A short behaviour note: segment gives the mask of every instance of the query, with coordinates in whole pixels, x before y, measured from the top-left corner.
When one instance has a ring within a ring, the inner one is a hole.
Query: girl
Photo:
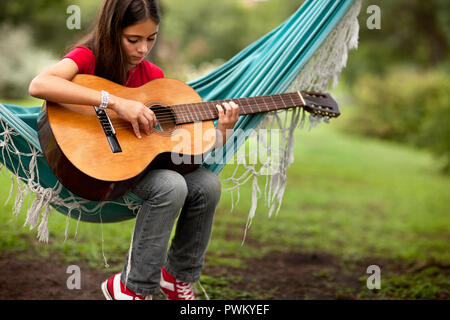
[[[129,300],[148,299],[161,290],[169,299],[196,299],[191,285],[199,279],[211,233],[214,213],[221,195],[221,184],[218,177],[203,167],[182,175],[175,171],[160,169],[150,171],[131,191],[145,200],[137,215],[133,234],[132,247],[121,272],[102,282],[101,289],[107,299],[124,299]],[[153,112],[141,103],[80,86],[71,81],[77,73],[94,74],[129,87],[138,87],[154,79],[165,76],[159,67],[145,60],[156,40],[160,22],[160,17],[156,0],[105,0],[101,8],[94,28],[84,39],[59,62],[37,76],[30,84],[29,91],[31,96],[59,103],[99,106],[113,110],[122,118],[130,122],[137,138],[141,138],[141,130],[149,135],[153,125],[157,125],[157,120]],[[227,135],[237,122],[240,108],[234,103],[218,105],[219,118],[216,130],[218,136],[216,147],[226,141]],[[168,245],[172,229],[178,218],[176,230],[169,250]]]

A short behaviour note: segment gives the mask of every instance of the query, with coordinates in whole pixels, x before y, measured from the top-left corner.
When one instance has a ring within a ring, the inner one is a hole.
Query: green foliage
[[[7,99],[20,99],[28,96],[28,86],[33,77],[58,60],[65,52],[65,48],[73,42],[75,38],[79,38],[88,29],[99,6],[100,1],[80,0],[71,1],[67,0],[24,0],[20,1],[0,1],[0,32],[2,36],[0,48],[0,96],[3,102]],[[81,30],[69,30],[66,26],[66,21],[69,16],[66,11],[68,6],[73,4],[81,6]]]
[[[449,165],[450,141],[450,85],[450,76],[440,72],[420,72],[407,69],[395,69],[385,76],[372,76],[368,75],[362,78],[353,85],[352,95],[355,100],[356,109],[348,124],[348,130],[393,141],[405,142],[429,149],[445,161],[444,166],[448,170]]]
[[[170,73],[174,73],[184,64],[192,64],[199,67],[202,63],[218,60],[227,60],[251,43],[277,26],[297,10],[300,5],[299,0],[273,0],[248,6],[241,0],[220,0],[212,2],[207,0],[199,0],[187,2],[182,0],[161,0],[160,4],[162,12],[161,34],[155,51],[153,55],[159,64]]]
[[[344,74],[346,80],[353,82],[368,73],[373,74],[385,74],[394,65],[415,65],[421,68],[433,68],[450,61],[450,34],[449,30],[450,4],[449,0],[431,0],[427,1],[417,0],[398,0],[394,1],[374,0],[363,0],[359,20],[360,25],[359,42],[359,50],[350,52],[349,57],[349,64]],[[377,5],[381,11],[381,29],[368,29],[366,23],[371,14],[366,12],[369,5]]]
[[[195,78],[228,59],[248,45],[277,26],[300,7],[299,0],[274,0],[245,5],[243,0],[218,0],[213,2],[206,0],[199,0],[187,2],[182,0],[160,0],[162,19],[159,38],[152,52],[150,59],[160,65],[168,76],[179,78],[186,81]],[[0,98],[21,98],[27,95],[27,88],[31,78],[43,70],[46,64],[41,63],[42,52],[47,51],[49,56],[61,57],[69,46],[84,35],[90,29],[102,1],[82,0],[25,0],[21,1],[0,1],[0,26],[7,26],[16,32],[3,32],[2,43],[0,67],[4,74],[0,81]],[[69,5],[78,5],[81,10],[81,30],[69,30],[66,26],[66,21],[69,16],[66,11]]]
[[[95,15],[99,5],[100,1],[84,0],[22,0],[18,1],[0,1],[0,25],[4,24],[16,27],[27,27],[33,39],[35,44],[57,55],[61,55],[66,47],[75,37],[79,37],[90,25]],[[69,30],[66,26],[66,21],[69,16],[66,9],[71,5],[76,5],[80,6],[81,12],[81,30]]]
[[[447,81],[446,85],[435,86],[436,92],[429,91],[429,94],[433,95],[427,105],[427,112],[421,124],[420,132],[417,138],[417,141],[419,145],[429,148],[431,150],[437,155],[442,157],[444,162],[443,167],[444,172],[448,174],[450,173],[450,101],[449,97],[450,91],[450,82]]]
[[[38,48],[34,45],[28,28],[22,27],[18,27],[14,28],[8,25],[0,25],[0,32],[3,36],[0,48],[0,97],[8,99],[17,99],[22,98],[28,95],[28,88],[29,84],[34,77],[45,68],[56,61],[49,52],[43,50]]]

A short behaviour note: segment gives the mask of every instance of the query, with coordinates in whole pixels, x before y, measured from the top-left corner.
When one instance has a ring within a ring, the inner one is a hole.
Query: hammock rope
[[[189,83],[205,101],[228,99],[306,90],[326,91],[337,84],[338,76],[347,63],[348,50],[356,48],[359,28],[357,18],[361,5],[361,0],[308,0],[295,13],[277,28],[253,43],[217,69],[195,81]],[[28,194],[36,195],[28,209],[26,223],[32,229],[37,227],[39,241],[48,241],[48,221],[52,208],[67,216],[67,225],[72,217],[78,221],[98,222],[117,222],[135,217],[143,201],[131,192],[115,201],[96,202],[80,198],[63,187],[49,169],[41,150],[37,134],[37,120],[41,107],[28,107],[0,104],[0,130],[1,168],[7,168],[13,175],[10,195],[17,190],[14,206],[14,215],[19,213]],[[231,183],[232,187],[225,189],[233,194],[233,207],[239,202],[239,188],[252,180],[252,202],[246,229],[250,226],[262,193],[258,178],[265,177],[264,197],[270,216],[280,210],[287,179],[286,170],[293,161],[294,131],[298,128],[303,129],[309,123],[309,130],[326,119],[307,115],[303,109],[296,108],[291,110],[271,112],[264,114],[241,116],[232,135],[225,145],[206,156],[203,166],[219,175],[226,163],[238,163],[231,177],[221,177],[222,181]],[[260,166],[248,162],[241,151],[250,136],[265,148],[265,154],[271,155]],[[270,142],[279,138],[280,144],[274,147]],[[279,137],[272,136],[278,131]],[[238,174],[240,168],[245,171]]]

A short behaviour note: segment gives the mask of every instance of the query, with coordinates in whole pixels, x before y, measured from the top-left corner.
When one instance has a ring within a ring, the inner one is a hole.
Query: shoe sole
[[[107,284],[108,280],[105,280],[101,285],[101,289],[104,295],[107,300],[114,300],[110,294],[107,288]]]

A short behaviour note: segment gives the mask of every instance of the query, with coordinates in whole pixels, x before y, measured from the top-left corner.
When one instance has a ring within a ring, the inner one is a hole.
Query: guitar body
[[[151,134],[147,135],[142,131],[142,140],[136,137],[130,123],[118,117],[114,111],[106,109],[106,112],[115,130],[115,135],[121,148],[121,152],[113,152],[94,108],[90,106],[58,104],[50,102],[45,103],[38,122],[38,132],[42,150],[53,173],[65,187],[77,195],[86,199],[98,201],[113,200],[123,195],[145,175],[149,170],[157,168],[167,168],[183,172],[191,171],[200,164],[198,159],[215,145],[215,128],[212,119],[198,123],[176,124],[170,113],[165,111],[170,106],[186,103],[195,103],[203,101],[195,90],[181,81],[165,78],[154,80],[138,88],[128,88],[98,77],[89,75],[77,75],[73,82],[98,91],[104,90],[116,96],[140,102],[153,109],[163,110],[157,118],[163,124],[158,128],[154,128]],[[172,163],[173,155],[177,159],[190,159],[182,164]]]

